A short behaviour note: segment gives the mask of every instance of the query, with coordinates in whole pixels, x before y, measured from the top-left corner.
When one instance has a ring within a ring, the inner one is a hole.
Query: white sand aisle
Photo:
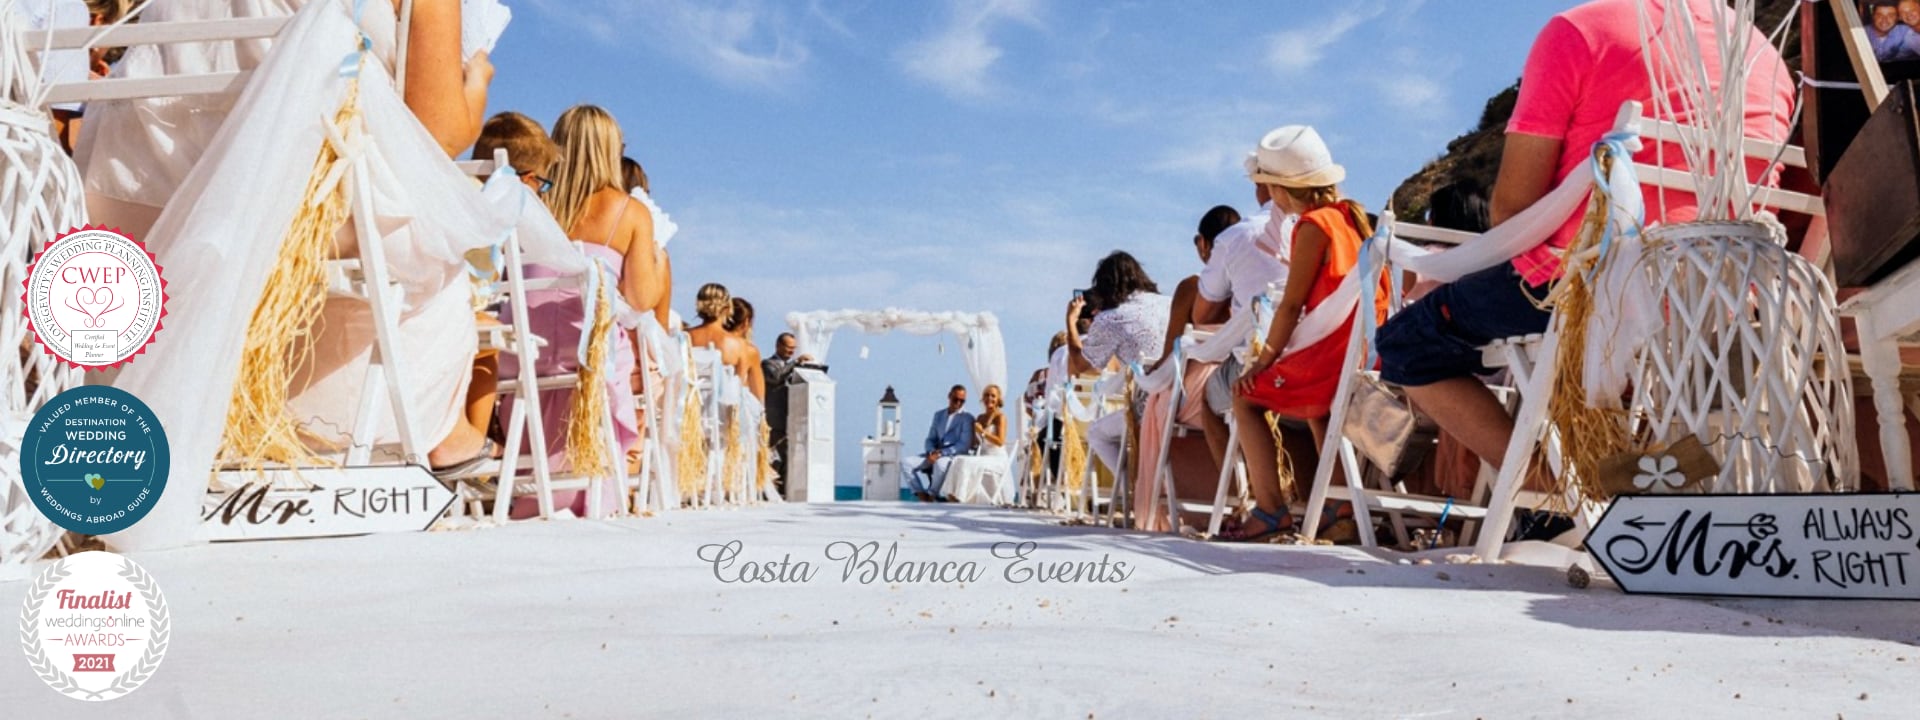
[[[0,718],[486,717],[1438,717],[1916,717],[1920,704],[1920,604],[1702,601],[1623,596],[1609,586],[1574,591],[1557,572],[1537,568],[1392,564],[1351,549],[1229,546],[1053,525],[1039,515],[952,506],[840,504],[674,514],[606,523],[532,523],[491,530],[207,547],[135,556],[158,578],[172,606],[175,630],[166,662],[149,685],[122,701],[86,706],[45,689],[11,647],[0,656]],[[979,562],[986,577],[968,584],[844,583],[822,553],[835,540],[898,542],[901,560]],[[1038,540],[1034,558],[1046,561],[1124,560],[1133,576],[1114,585],[1012,583],[989,548],[998,541]],[[809,560],[819,571],[810,583],[726,586],[696,555],[699,545],[741,540],[747,558]],[[13,618],[25,583],[0,584],[0,609]]]

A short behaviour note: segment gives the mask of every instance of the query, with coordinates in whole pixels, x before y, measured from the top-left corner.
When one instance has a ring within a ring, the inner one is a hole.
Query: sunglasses
[[[532,177],[539,182],[539,186],[537,192],[542,195],[546,194],[551,191],[554,185],[553,181],[545,177],[536,175]]]

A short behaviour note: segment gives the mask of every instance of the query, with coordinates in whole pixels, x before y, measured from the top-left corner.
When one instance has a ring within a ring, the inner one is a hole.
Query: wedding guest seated
[[[1193,322],[1223,321],[1243,312],[1250,312],[1255,301],[1272,289],[1284,288],[1288,270],[1288,248],[1297,218],[1282,211],[1278,223],[1271,222],[1276,211],[1266,185],[1252,180],[1257,168],[1250,156],[1246,170],[1260,210],[1219,232],[1212,255],[1200,276],[1200,295],[1193,309]],[[1233,411],[1233,384],[1242,369],[1243,353],[1237,352],[1224,360],[1212,374],[1206,386],[1207,407],[1215,415],[1224,417]],[[1215,441],[1216,428],[1207,436],[1210,448],[1223,460],[1227,446],[1224,436]]]
[[[746,363],[755,361],[758,357],[741,338],[729,329],[736,311],[732,296],[725,286],[715,283],[707,283],[698,290],[696,298],[696,315],[702,324],[685,330],[693,347],[712,349],[719,353],[722,365],[736,369],[736,373],[744,382],[747,376],[739,374],[739,369]]]
[[[90,218],[145,238],[162,210],[212,143],[235,99],[236,89],[219,94],[90,102],[75,154],[86,185]],[[472,144],[480,132],[494,68],[486,51],[462,58],[461,0],[414,0],[405,40],[407,51],[404,103],[449,159]],[[133,78],[253,70],[266,58],[273,40],[134,45],[114,67],[113,78]],[[248,2],[154,2],[139,14],[141,23],[176,22],[287,15],[309,4],[291,0],[255,0]],[[401,0],[377,0],[356,17],[373,46],[372,53],[390,74],[397,51]]]
[[[610,409],[620,455],[611,461],[628,461],[639,437],[637,409],[628,382],[636,362],[629,331],[609,319],[614,299],[623,299],[629,306],[651,308],[660,303],[650,215],[624,191],[618,153],[623,144],[620,128],[610,114],[595,106],[583,105],[568,109],[555,121],[553,137],[561,157],[545,199],[556,220],[583,254],[596,265],[602,298],[587,297],[574,285],[530,292],[526,300],[534,333],[546,340],[551,351],[539,354],[537,372],[546,375],[581,372],[582,381],[597,380]],[[567,445],[569,423],[599,423],[597,418],[574,418],[573,394],[586,388],[550,392],[541,398],[550,464],[557,470],[574,470],[572,458],[586,457],[585,450]],[[612,373],[584,373],[577,350],[584,334],[588,343],[604,342],[612,364]],[[528,278],[552,277],[555,273],[538,265],[526,268]],[[502,373],[517,373],[519,358],[509,355],[502,360]],[[587,498],[577,493],[572,500],[576,514],[583,514]],[[556,504],[567,504],[556,493]]]
[[[1892,0],[1881,0],[1873,5],[1870,25],[1867,29],[1868,40],[1877,60],[1881,62],[1893,62],[1920,59],[1920,32],[1901,22],[1900,11]]]
[[[660,268],[656,278],[660,283],[659,294],[660,302],[653,308],[634,308],[644,312],[650,310],[663,328],[670,327],[670,299],[672,295],[672,270],[671,257],[666,249],[668,241],[677,233],[677,227],[650,198],[650,179],[639,162],[630,157],[622,156],[621,163],[624,185],[627,193],[646,207],[653,222],[656,256]]]
[[[492,116],[484,125],[471,153],[472,160],[491,160],[497,150],[505,150],[512,170],[529,190],[541,197],[552,184],[551,176],[559,158],[559,150],[538,122],[520,112],[505,111]],[[492,429],[497,398],[499,359],[499,349],[487,348],[476,354],[466,399],[466,413],[469,424],[477,428]],[[501,269],[494,267],[490,249],[478,249],[467,253],[467,262],[475,268],[475,323],[481,326],[496,325],[500,322],[487,308],[492,296],[489,286],[497,281]],[[498,443],[505,439],[490,432]],[[498,456],[501,452],[497,449],[491,454]]]
[[[1060,356],[1060,364],[1064,365],[1063,349],[1066,343],[1066,332],[1062,330],[1055,333],[1049,340],[1047,355],[1049,360],[1048,364],[1035,369],[1030,377],[1023,398],[1023,404],[1030,406],[1045,395],[1049,384],[1049,376],[1056,356]]]
[[[1204,328],[1214,326],[1226,320],[1225,308],[1218,308],[1204,316],[1195,312],[1199,296],[1200,275],[1185,276],[1177,285],[1171,298],[1169,323],[1165,334],[1164,347],[1171,349],[1177,339],[1181,337],[1189,324]],[[1219,232],[1241,221],[1238,212],[1230,206],[1221,205],[1210,209],[1200,221],[1200,228],[1192,238],[1194,249],[1204,268],[1216,250],[1215,241]],[[1152,364],[1148,370],[1156,369],[1164,361],[1164,357]],[[1211,225],[1213,232],[1206,232]]]
[[[953,385],[948,394],[948,405],[933,416],[921,455],[908,458],[902,465],[906,484],[916,498],[923,502],[944,501],[942,491],[954,459],[972,449],[976,441],[974,433],[974,416],[964,411],[967,393],[963,385]]]
[[[1200,220],[1194,240],[1196,250],[1207,270],[1183,281],[1173,301],[1164,355],[1152,365],[1157,368],[1172,356],[1173,343],[1184,333],[1189,322],[1201,330],[1212,330],[1227,319],[1231,307],[1224,303],[1209,303],[1208,313],[1199,313],[1196,303],[1203,301],[1204,272],[1213,272],[1213,258],[1219,255],[1220,249],[1216,242],[1224,232],[1242,222],[1238,211],[1223,205],[1210,209]],[[1221,364],[1188,359],[1182,373],[1183,399],[1174,419],[1182,426],[1202,429],[1213,466],[1207,469],[1209,477],[1216,475],[1219,464],[1225,461],[1230,433],[1224,417],[1210,408],[1207,401],[1208,388]],[[1138,426],[1138,466],[1133,468],[1134,498],[1147,498],[1155,491],[1169,404],[1172,394],[1170,388],[1147,395]],[[1144,518],[1143,530],[1163,530],[1165,517],[1156,514]]]
[[[1475,375],[1486,372],[1480,348],[1496,339],[1544,332],[1550,313],[1536,305],[1561,273],[1559,251],[1572,240],[1584,213],[1584,206],[1538,245],[1512,259],[1441,286],[1399,312],[1375,333],[1383,380],[1406,387],[1413,402],[1476,455],[1498,468],[1515,427],[1504,406]],[[1574,173],[1588,173],[1593,144],[1610,131],[1621,104],[1631,99],[1653,107],[1647,67],[1668,73],[1664,59],[1643,54],[1636,0],[1593,0],[1556,15],[1537,36],[1526,62],[1513,116],[1508,124],[1498,176],[1493,190],[1490,218],[1495,227],[1520,213]],[[1788,141],[1794,91],[1790,73],[1759,29],[1748,27],[1749,50],[1744,129],[1746,136],[1780,143]],[[1722,12],[1722,25],[1732,20],[1731,10],[1712,0],[1674,0],[1648,9],[1656,26],[1664,12],[1692,12],[1702,54],[1717,58],[1722,40],[1714,34],[1714,12]],[[1647,221],[1684,222],[1698,215],[1692,194],[1644,187]],[[1680,149],[1649,142],[1634,160],[1685,171],[1686,161]],[[1681,114],[1689,111],[1680,89],[1669,89],[1667,101]],[[1754,159],[1748,166],[1750,176],[1760,180],[1768,162]],[[1706,63],[1711,86],[1719,88],[1718,64]]]
[[[1156,362],[1164,352],[1164,333],[1171,311],[1171,299],[1159,292],[1157,286],[1134,257],[1124,251],[1114,251],[1097,264],[1092,284],[1085,297],[1077,297],[1067,305],[1069,357],[1076,356],[1087,366],[1098,372],[1113,364],[1122,367]],[[1102,418],[1088,428],[1088,442],[1094,453],[1111,470],[1118,473],[1126,426],[1126,413],[1115,413]],[[1076,320],[1089,301],[1101,308],[1083,335]]]
[[[1390,300],[1384,277],[1373,307],[1357,307],[1341,318],[1336,329],[1317,339],[1302,338],[1300,347],[1291,347],[1304,320],[1323,305],[1358,264],[1362,240],[1374,232],[1366,211],[1357,201],[1343,198],[1337,187],[1346,177],[1313,127],[1290,126],[1273,130],[1260,141],[1254,180],[1267,184],[1277,212],[1298,216],[1289,248],[1290,271],[1261,352],[1251,360],[1235,384],[1234,410],[1250,488],[1255,501],[1246,518],[1225,531],[1225,540],[1258,541],[1295,528],[1289,507],[1295,477],[1304,475],[1299,468],[1280,468],[1274,436],[1260,430],[1269,427],[1266,414],[1307,422],[1316,446],[1324,442],[1333,397],[1343,376],[1348,339],[1358,312],[1370,312],[1383,319]],[[1269,222],[1282,222],[1282,214]]]
[[[1481,184],[1470,179],[1463,178],[1444,185],[1429,194],[1426,223],[1435,227],[1473,233],[1483,233],[1490,227],[1488,198]]]
[[[744,347],[740,362],[734,365],[737,374],[753,395],[764,403],[766,392],[765,377],[760,360],[761,353],[752,340],[754,309],[751,303],[737,296],[731,299],[733,310],[730,320],[725,324],[727,331],[740,340]]]
[[[1900,22],[1916,34],[1920,34],[1920,0],[1899,0],[1897,7]]]

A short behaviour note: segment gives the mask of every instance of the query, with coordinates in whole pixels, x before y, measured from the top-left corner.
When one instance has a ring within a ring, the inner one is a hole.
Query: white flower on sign
[[[1678,459],[1670,455],[1650,456],[1642,456],[1638,462],[1639,472],[1633,478],[1634,485],[1641,490],[1648,490],[1659,484],[1664,484],[1670,488],[1677,489],[1686,483],[1686,479],[1679,469]]]

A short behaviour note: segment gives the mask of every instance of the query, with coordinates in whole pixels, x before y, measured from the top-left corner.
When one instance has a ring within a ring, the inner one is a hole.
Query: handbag
[[[1436,432],[1438,427],[1428,418],[1417,413],[1406,398],[1403,391],[1380,380],[1376,374],[1368,372],[1357,375],[1359,381],[1352,390],[1342,432],[1355,449],[1387,477],[1393,479],[1412,466],[1425,448],[1414,443],[1415,437]]]

